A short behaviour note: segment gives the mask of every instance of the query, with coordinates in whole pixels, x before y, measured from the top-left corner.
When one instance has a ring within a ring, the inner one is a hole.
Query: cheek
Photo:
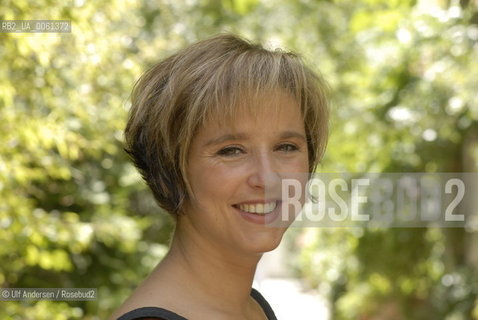
[[[303,172],[307,172],[309,169],[309,159],[308,154],[305,154],[302,160],[300,165],[301,169],[306,170]]]
[[[308,155],[309,154],[305,153],[299,157],[289,164],[289,172],[303,173],[307,173],[309,170],[309,162]]]
[[[224,168],[220,166],[206,167],[199,168],[190,172],[190,181],[192,190],[195,195],[196,200],[202,203],[209,202],[216,200],[224,200],[225,197],[229,197],[233,194],[241,175],[238,171],[230,168]]]

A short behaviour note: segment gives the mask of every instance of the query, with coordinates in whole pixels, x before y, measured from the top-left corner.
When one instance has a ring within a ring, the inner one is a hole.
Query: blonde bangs
[[[297,57],[291,54],[280,52],[269,52],[264,50],[257,52],[244,52],[226,59],[214,69],[214,73],[203,82],[197,82],[194,91],[195,99],[191,101],[190,120],[192,125],[199,126],[210,120],[220,121],[224,123],[232,123],[239,113],[246,112],[254,114],[261,111],[260,101],[265,98],[269,100],[274,99],[278,91],[284,92],[292,96],[298,105],[302,106],[302,113],[304,117],[307,98],[306,76],[305,72]]]

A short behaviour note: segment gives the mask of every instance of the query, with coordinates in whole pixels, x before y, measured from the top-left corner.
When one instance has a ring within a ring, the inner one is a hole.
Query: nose
[[[271,192],[279,185],[280,181],[280,177],[278,169],[278,165],[274,159],[272,154],[267,152],[263,152],[251,158],[251,170],[247,180],[249,186],[255,189],[262,189],[266,192],[271,191]]]

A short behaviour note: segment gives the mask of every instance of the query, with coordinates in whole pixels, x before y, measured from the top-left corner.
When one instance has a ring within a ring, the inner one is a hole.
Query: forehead
[[[247,118],[247,122],[258,122],[265,117],[271,122],[276,122],[285,117],[288,118],[303,118],[299,103],[293,95],[283,90],[270,90],[259,93],[249,93],[237,96],[232,99],[228,99],[212,108],[199,127],[208,127],[212,125],[218,126],[219,125],[232,128],[236,126]]]
[[[266,93],[258,99],[252,100],[243,100],[242,103],[235,106],[234,112],[221,114],[217,113],[208,118],[196,131],[192,142],[203,144],[206,140],[215,142],[215,138],[225,135],[239,139],[245,139],[253,137],[263,137],[266,139],[280,135],[286,132],[295,132],[296,134],[305,135],[304,120],[298,104],[292,96],[281,92],[274,92],[269,94]]]

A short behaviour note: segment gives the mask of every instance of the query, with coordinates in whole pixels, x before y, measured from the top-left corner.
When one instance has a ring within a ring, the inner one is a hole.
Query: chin
[[[282,239],[285,230],[281,229],[274,228],[276,232],[272,232],[270,231],[265,233],[257,234],[254,236],[249,236],[247,240],[249,249],[248,251],[256,253],[265,253],[276,249],[279,245]]]

